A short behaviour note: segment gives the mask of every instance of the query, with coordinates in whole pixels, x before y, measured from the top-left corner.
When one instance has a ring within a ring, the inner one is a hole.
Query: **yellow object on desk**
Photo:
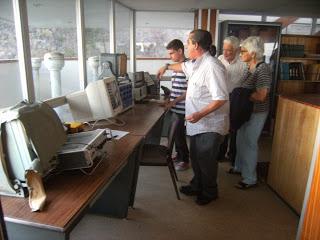
[[[68,133],[75,133],[82,132],[84,129],[84,124],[81,122],[67,122],[64,124],[68,129]]]

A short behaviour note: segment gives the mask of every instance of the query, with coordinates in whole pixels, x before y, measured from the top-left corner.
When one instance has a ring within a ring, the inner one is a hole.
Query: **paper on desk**
[[[109,138],[112,138],[118,140],[125,136],[125,135],[129,134],[129,132],[117,130],[111,130],[111,134],[110,135],[110,130],[108,130],[110,129],[106,130],[108,139]]]

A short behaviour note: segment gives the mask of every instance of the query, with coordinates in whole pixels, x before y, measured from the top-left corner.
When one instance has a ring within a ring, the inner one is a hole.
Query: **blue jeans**
[[[258,155],[258,140],[261,133],[263,129],[268,113],[269,112],[261,112],[259,113],[252,113],[252,114],[248,122],[244,123],[237,132],[236,147],[237,150],[235,162],[235,167],[234,167],[236,171],[240,171],[243,179],[242,181],[247,184],[256,184],[257,180],[256,168]]]

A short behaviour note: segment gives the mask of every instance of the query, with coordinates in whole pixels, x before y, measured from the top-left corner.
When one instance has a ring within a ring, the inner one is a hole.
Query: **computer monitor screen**
[[[79,121],[93,121],[113,117],[122,111],[123,108],[119,89],[118,85],[116,81],[115,77],[108,77],[101,80],[96,81],[89,84],[84,91],[77,92],[66,96],[74,120]]]

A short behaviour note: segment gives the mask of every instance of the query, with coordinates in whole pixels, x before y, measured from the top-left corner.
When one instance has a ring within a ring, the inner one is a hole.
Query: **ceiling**
[[[136,10],[147,11],[190,11],[201,8],[208,8],[217,9],[227,13],[240,13],[277,16],[286,16],[309,17],[320,17],[320,0],[117,0],[121,3],[126,6]]]

